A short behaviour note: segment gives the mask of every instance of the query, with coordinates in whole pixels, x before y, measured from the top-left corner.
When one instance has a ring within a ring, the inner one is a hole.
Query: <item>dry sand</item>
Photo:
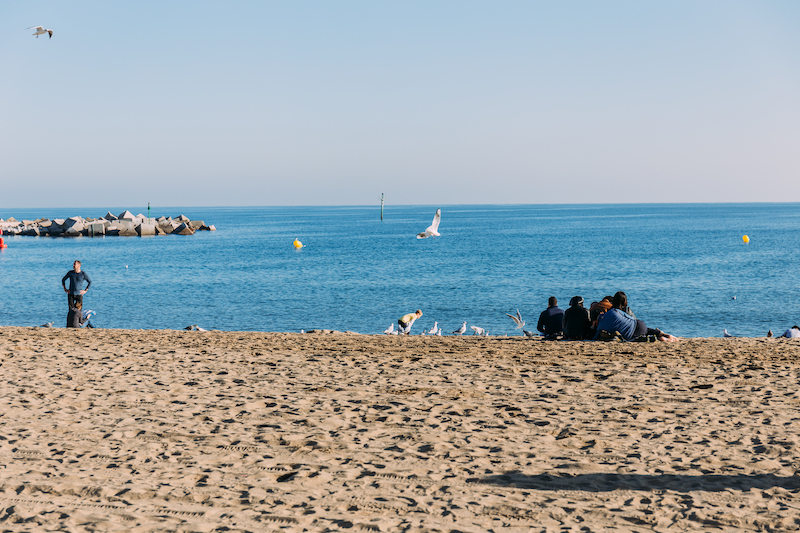
[[[2,371],[0,531],[412,531],[473,532],[496,531],[786,531],[800,528],[800,436],[800,342],[778,339],[694,339],[672,344],[546,342],[515,337],[483,338],[397,337],[360,335],[0,328]]]

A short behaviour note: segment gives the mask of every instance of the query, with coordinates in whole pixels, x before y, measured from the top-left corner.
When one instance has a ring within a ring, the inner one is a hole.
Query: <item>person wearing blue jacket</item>
[[[648,328],[644,322],[635,318],[622,310],[628,308],[627,296],[624,292],[620,291],[614,295],[612,303],[612,308],[600,315],[596,334],[593,340],[599,340],[603,331],[610,333],[619,332],[625,341],[631,341],[639,337],[654,336],[660,341],[669,342],[677,341],[679,339],[658,329]]]
[[[82,302],[83,295],[86,293],[91,285],[91,280],[86,272],[81,271],[81,262],[77,259],[73,265],[73,270],[69,271],[62,279],[62,286],[64,290],[68,295],[68,307],[73,308],[76,302]],[[69,280],[69,289],[66,285],[67,280]],[[82,284],[86,282],[85,288]]]

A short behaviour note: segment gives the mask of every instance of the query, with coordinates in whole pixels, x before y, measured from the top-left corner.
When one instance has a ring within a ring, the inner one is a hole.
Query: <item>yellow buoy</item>
[[[744,243],[747,244],[749,243],[750,239],[748,235],[744,235],[742,238]]]
[[[297,239],[295,239],[293,243],[293,246],[297,249],[299,249],[303,247],[303,244]]]

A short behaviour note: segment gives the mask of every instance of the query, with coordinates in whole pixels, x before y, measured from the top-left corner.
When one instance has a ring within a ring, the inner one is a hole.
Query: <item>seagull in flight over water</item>
[[[525,326],[525,322],[522,318],[519,310],[517,310],[516,316],[506,313],[515,323],[517,327],[514,329],[521,329]]]
[[[433,237],[440,236],[438,229],[441,219],[441,209],[437,209],[437,210],[434,216],[432,224],[423,232],[417,234],[417,239],[422,239],[433,236]]]
[[[53,34],[53,30],[49,29],[45,29],[44,27],[40,26],[33,26],[26,29],[36,29],[36,31],[33,35],[37,37],[46,33],[49,34],[49,38],[51,39]]]

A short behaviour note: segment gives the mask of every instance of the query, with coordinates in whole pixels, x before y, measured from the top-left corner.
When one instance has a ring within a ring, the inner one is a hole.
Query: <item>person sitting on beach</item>
[[[601,315],[598,320],[597,332],[594,337],[594,340],[600,340],[603,336],[603,331],[607,334],[613,334],[617,331],[625,341],[632,341],[640,337],[646,337],[653,336],[660,341],[667,342],[671,342],[679,340],[679,339],[658,329],[648,328],[644,322],[635,318],[622,310],[627,308],[627,297],[624,292],[620,291],[614,295],[612,302],[612,308]]]
[[[563,327],[563,334],[566,339],[575,340],[582,340],[588,338],[591,324],[589,316],[589,312],[584,306],[584,299],[579,296],[574,296],[570,301],[570,307],[564,312]]]
[[[589,309],[591,322],[590,326],[591,336],[593,337],[596,332],[598,320],[600,315],[611,309],[612,305],[613,296],[605,296],[598,302],[592,302]]]
[[[782,337],[789,338],[800,338],[800,326],[796,325],[795,325],[791,328],[786,330],[782,336]]]
[[[551,296],[548,300],[548,308],[541,313],[537,325],[537,330],[543,334],[546,339],[555,339],[562,331],[563,327],[564,311],[557,307],[557,297]]]
[[[69,309],[67,317],[67,321],[66,328],[80,328],[84,326],[84,322],[88,321],[88,315],[85,319],[82,309],[82,302],[76,300]]]
[[[412,326],[416,319],[420,318],[424,314],[419,308],[416,312],[407,314],[400,318],[398,321],[400,332],[402,334],[409,334],[411,326]]]

